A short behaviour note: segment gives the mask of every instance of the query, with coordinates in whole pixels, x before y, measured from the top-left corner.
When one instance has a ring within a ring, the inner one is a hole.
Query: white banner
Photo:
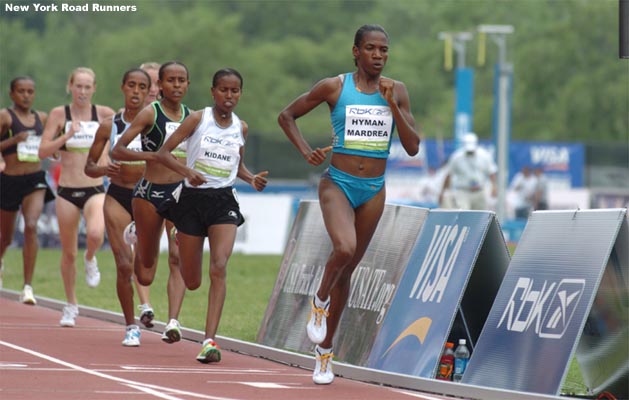
[[[234,248],[234,253],[255,254],[283,254],[286,241],[291,222],[293,206],[293,196],[278,194],[247,194],[237,193],[241,213],[245,219],[245,223],[239,227]],[[165,252],[169,248],[165,231],[160,241],[160,251]],[[209,251],[209,245],[207,240],[204,245],[205,251]]]

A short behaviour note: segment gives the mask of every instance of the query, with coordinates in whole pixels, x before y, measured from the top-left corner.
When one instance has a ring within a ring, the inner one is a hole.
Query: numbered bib
[[[182,158],[186,158],[187,145],[186,147],[187,140],[184,140],[171,152],[175,157]],[[180,122],[166,122],[165,127],[166,132],[166,136],[164,142],[169,138],[180,125]]]
[[[363,105],[349,105],[346,107],[344,148],[356,150],[375,151],[387,151],[393,127],[393,119],[389,106]]]
[[[138,135],[125,147],[129,150],[136,152],[142,152],[142,146],[141,135]],[[135,160],[133,161],[119,161],[123,164],[134,165],[144,165],[146,161],[142,160]],[[118,135],[113,138],[113,142],[111,145],[112,149],[121,137],[121,135]]]
[[[231,143],[228,139],[219,140],[215,138],[206,137],[202,143],[200,155],[195,162],[194,167],[201,172],[213,176],[222,178],[226,178],[230,176],[234,170],[238,168],[240,157],[240,147],[237,142]]]
[[[93,142],[100,123],[96,121],[81,121],[79,131],[74,133],[74,134],[65,144],[67,150],[74,152],[88,152]],[[65,130],[67,132],[71,129],[72,123],[71,121],[66,121]]]
[[[17,152],[18,160],[24,162],[39,162],[40,160],[38,155],[38,151],[40,146],[41,141],[41,137],[36,135],[34,130],[27,131],[29,135],[26,141],[18,143],[17,148]]]

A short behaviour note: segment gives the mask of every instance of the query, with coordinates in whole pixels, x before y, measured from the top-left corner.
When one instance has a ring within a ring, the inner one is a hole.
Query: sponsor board
[[[563,380],[584,327],[600,283],[622,223],[626,224],[626,209],[609,209],[605,210],[565,211],[535,211],[529,219],[466,370],[462,382],[475,385],[553,395],[559,394]],[[619,285],[626,297],[626,285]],[[627,323],[625,306],[624,328]],[[625,259],[624,270],[628,266]]]
[[[456,333],[461,338],[466,338],[472,346],[478,336],[509,262],[508,251],[493,212],[485,211],[467,211],[431,210],[418,238],[392,304],[384,320],[369,357],[368,367],[433,379],[444,344],[450,338],[455,320],[460,319],[465,328]]]
[[[364,365],[376,335],[389,307],[417,236],[428,213],[428,209],[387,204],[375,233],[363,258],[354,271],[348,301],[343,313],[336,333],[334,350],[336,359],[357,365]],[[305,329],[311,306],[311,301],[318,287],[324,271],[326,261],[332,249],[323,221],[318,201],[302,201],[290,233],[274,289],[257,337],[259,343],[272,347],[308,353],[314,347],[307,337]]]

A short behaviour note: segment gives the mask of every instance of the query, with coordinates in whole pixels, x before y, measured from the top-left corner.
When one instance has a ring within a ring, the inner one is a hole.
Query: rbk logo
[[[584,290],[585,280],[581,279],[563,279],[560,283],[550,304],[543,322],[541,326],[540,337],[558,339],[562,337],[566,330],[570,321],[572,318]]]
[[[506,330],[514,332],[525,332],[534,324],[534,332],[541,338],[560,339],[568,327],[583,293],[585,285],[585,279],[562,279],[559,283],[544,281],[541,287],[535,286],[532,278],[520,277],[515,286],[508,303],[498,323],[498,329],[504,322]]]

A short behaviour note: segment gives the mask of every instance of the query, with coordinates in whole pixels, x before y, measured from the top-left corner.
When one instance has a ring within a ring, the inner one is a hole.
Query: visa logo
[[[563,279],[558,283],[545,280],[541,286],[535,285],[533,279],[520,276],[513,290],[510,298],[497,326],[498,329],[503,325],[509,331],[522,333],[528,331],[531,327],[540,338],[558,339],[564,336],[584,291],[585,279]]]
[[[463,244],[468,235],[469,227],[465,226],[459,229],[459,225],[435,225],[435,229],[427,252],[408,298],[421,299],[422,302],[432,301],[440,302]]]
[[[568,148],[564,146],[531,146],[530,151],[531,164],[570,164],[570,153]]]

